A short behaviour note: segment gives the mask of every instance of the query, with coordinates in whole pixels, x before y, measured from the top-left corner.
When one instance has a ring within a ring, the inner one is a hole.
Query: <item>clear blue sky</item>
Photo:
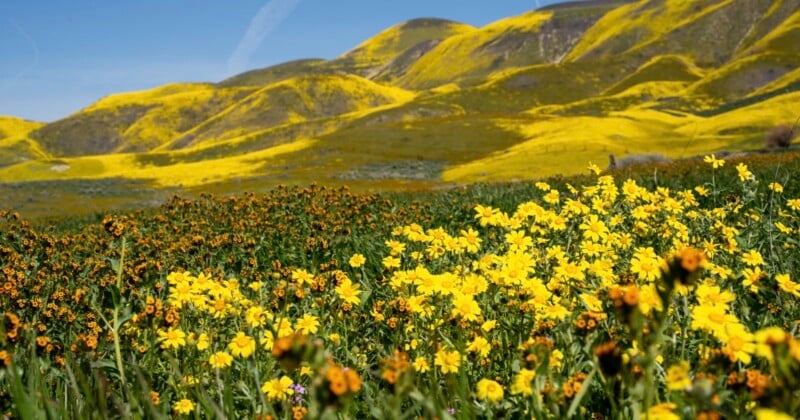
[[[218,81],[244,70],[262,67],[298,58],[334,58],[387,27],[412,18],[441,17],[480,26],[504,17],[518,14],[558,0],[252,0],[65,0],[1,0],[0,5],[0,115],[11,115],[48,122],[63,117],[110,93],[144,89],[170,82],[187,81]]]

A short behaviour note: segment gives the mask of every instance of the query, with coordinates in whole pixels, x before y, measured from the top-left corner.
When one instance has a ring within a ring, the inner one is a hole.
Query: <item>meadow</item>
[[[305,188],[280,186],[267,193],[171,199],[158,208],[100,215],[97,219],[28,222],[16,212],[0,212],[0,391],[0,410],[10,418],[505,418],[792,418],[800,412],[799,270],[800,194],[798,153],[781,153],[726,160],[715,157],[604,172],[592,164],[586,175],[507,184],[481,184],[445,191],[409,194],[366,194],[311,184]]]

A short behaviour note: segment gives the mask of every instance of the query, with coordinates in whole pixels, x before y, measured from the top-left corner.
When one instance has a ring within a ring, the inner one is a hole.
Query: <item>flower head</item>
[[[503,399],[504,393],[503,387],[497,382],[493,380],[487,379],[481,379],[477,385],[477,392],[478,398],[489,401],[494,403]]]
[[[349,265],[354,268],[358,268],[362,266],[366,262],[366,258],[361,254],[354,254],[349,260]]]
[[[454,373],[458,372],[461,361],[461,355],[457,350],[449,351],[443,348],[436,353],[435,360],[435,365],[440,367],[442,373]]]
[[[313,334],[317,333],[320,324],[317,317],[309,314],[304,314],[302,318],[296,321],[295,326],[295,330],[303,334]]]
[[[754,178],[754,176],[752,173],[744,163],[739,163],[736,168],[740,181],[744,182],[750,180]]]
[[[515,376],[510,390],[512,394],[517,395],[521,394],[522,395],[529,396],[533,394],[533,388],[531,384],[536,375],[536,371],[524,368]]]
[[[357,284],[353,284],[351,280],[345,278],[335,289],[337,294],[340,299],[347,303],[351,304],[356,305],[360,303],[360,296],[361,290]]]
[[[415,359],[413,363],[413,367],[416,372],[423,373],[427,372],[430,370],[430,366],[427,360],[423,357],[419,357]]]
[[[229,353],[225,352],[216,352],[209,357],[209,362],[212,367],[217,369],[222,368],[228,367],[232,364],[233,358]]]
[[[711,154],[704,157],[704,162],[711,164],[713,169],[717,169],[725,165],[725,161],[721,159],[717,159],[715,155]]]
[[[178,414],[188,414],[194,410],[195,406],[193,402],[187,399],[182,399],[178,401],[173,405],[173,410]]]
[[[282,376],[281,378],[268,381],[264,383],[261,389],[263,393],[265,393],[267,397],[270,401],[277,400],[281,401],[286,399],[295,393],[295,388],[292,387],[293,383],[292,379],[287,376]]]
[[[186,345],[186,334],[179,329],[170,328],[166,331],[161,330],[157,332],[162,349],[169,349],[167,348],[177,349],[185,345]]]
[[[670,367],[667,371],[666,381],[668,389],[678,391],[683,390],[691,386],[692,384],[690,376],[690,366],[688,362],[683,361]]]
[[[248,336],[243,332],[238,332],[236,336],[231,340],[228,346],[229,349],[234,356],[241,357],[249,357],[255,350],[256,341],[252,337]]]

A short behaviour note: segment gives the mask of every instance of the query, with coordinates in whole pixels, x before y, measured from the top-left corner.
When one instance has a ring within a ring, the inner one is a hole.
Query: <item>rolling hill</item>
[[[256,90],[255,88],[217,88],[210,84],[173,84],[141,92],[116,94],[102,99],[69,117],[46,125],[32,132],[31,137],[53,156],[73,156],[148,151],[170,141],[176,136],[215,115]]]
[[[558,4],[498,21],[480,28],[443,19],[417,19],[395,25],[354,47],[339,58],[298,60],[240,74],[217,83],[180,83],[106,97],[58,122],[42,123],[0,117],[0,190],[13,191],[10,207],[43,206],[51,197],[28,193],[47,182],[69,190],[70,183],[107,182],[116,198],[103,203],[124,203],[126,182],[149,191],[266,189],[281,183],[345,183],[368,189],[424,189],[469,182],[523,179],[581,171],[589,160],[602,165],[611,153],[618,157],[655,152],[674,159],[723,150],[760,149],[765,131],[779,124],[793,124],[800,115],[800,2],[794,0],[601,0]],[[77,189],[74,196],[91,201],[98,191]]]
[[[30,138],[30,133],[40,128],[45,124],[9,117],[0,117],[0,167],[22,162],[33,159],[42,158],[46,156],[39,144]]]
[[[414,98],[414,93],[398,88],[379,84],[355,75],[345,74],[333,74],[296,77],[268,85],[250,94],[217,114],[178,136],[166,149],[178,149],[208,143],[221,142],[239,137],[266,127],[280,127],[317,119],[342,115],[361,110],[377,108],[389,104],[405,102]]]
[[[224,86],[261,86],[300,76],[346,73],[354,74],[372,79],[381,74],[383,79],[402,71],[410,64],[444,40],[456,35],[475,30],[471,26],[443,19],[422,18],[412,20],[393,26],[369,39],[334,60],[312,59],[301,60],[280,64],[264,69],[253,70],[233,77],[220,83]],[[409,56],[417,58],[409,60]]]

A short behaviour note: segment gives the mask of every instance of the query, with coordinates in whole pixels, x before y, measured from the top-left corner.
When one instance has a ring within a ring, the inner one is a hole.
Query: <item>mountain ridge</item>
[[[304,59],[252,70],[215,83],[176,83],[141,91],[109,95],[63,119],[46,124],[0,118],[0,182],[88,179],[125,176],[124,164],[133,178],[163,185],[185,178],[185,185],[202,185],[204,177],[180,173],[187,167],[242,164],[246,171],[233,171],[229,177],[213,169],[215,183],[254,178],[270,185],[285,182],[376,182],[376,188],[455,182],[468,182],[544,176],[580,171],[589,160],[599,163],[609,154],[660,153],[672,157],[731,149],[759,148],[765,131],[775,125],[793,122],[791,107],[800,84],[800,3],[790,0],[607,0],[563,3],[509,17],[478,28],[445,19],[421,18],[397,24],[371,37],[334,60]]]

